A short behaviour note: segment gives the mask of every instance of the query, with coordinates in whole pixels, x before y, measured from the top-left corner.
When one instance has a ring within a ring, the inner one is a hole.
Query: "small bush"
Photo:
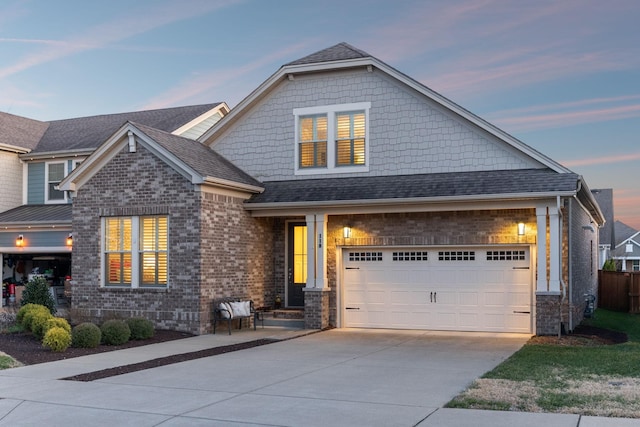
[[[142,318],[133,318],[125,320],[130,329],[131,333],[130,340],[144,340],[149,339],[154,336],[155,331],[154,326],[152,322],[146,319]]]
[[[31,321],[31,331],[34,335],[40,339],[44,338],[45,330],[45,326],[49,320],[54,317],[48,312],[37,312],[32,316]]]
[[[22,306],[21,306],[16,315],[16,322],[20,324],[24,323],[23,322],[24,316],[29,312],[35,309],[36,310],[40,310],[47,307],[43,306],[42,306],[38,304],[28,303]]]
[[[67,331],[67,332],[71,333],[71,327],[67,320],[63,318],[57,317],[52,317],[48,319],[48,320],[45,324],[43,330],[45,334],[50,329],[54,327],[61,327]]]
[[[43,277],[37,277],[27,283],[22,295],[21,305],[25,305],[30,303],[42,305],[48,308],[51,314],[56,313],[56,305],[53,297],[50,292],[48,283]]]
[[[100,344],[102,335],[101,329],[96,324],[85,322],[74,327],[72,331],[72,346],[80,348],[95,348]]]
[[[72,339],[71,335],[68,331],[61,327],[53,327],[46,332],[43,339],[43,346],[48,348],[55,352],[62,352],[66,350],[71,343]]]
[[[51,316],[49,310],[45,307],[40,305],[32,304],[26,311],[22,317],[21,325],[28,331],[32,331],[32,322],[35,316],[39,314]]]
[[[131,332],[128,325],[124,320],[113,319],[107,321],[101,326],[102,338],[102,343],[109,345],[119,345],[128,342],[131,335]]]

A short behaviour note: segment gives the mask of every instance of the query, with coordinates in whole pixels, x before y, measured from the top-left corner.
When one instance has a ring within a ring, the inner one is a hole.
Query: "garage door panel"
[[[417,251],[380,250],[374,261],[350,261],[345,250],[343,285],[344,307],[352,306],[357,302],[359,310],[356,314],[345,309],[344,326],[359,327],[479,331],[531,332],[531,320],[532,280],[528,250],[516,249],[475,248],[471,250],[447,251],[425,248]]]

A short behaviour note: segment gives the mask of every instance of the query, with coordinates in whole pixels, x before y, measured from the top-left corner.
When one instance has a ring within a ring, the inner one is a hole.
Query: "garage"
[[[472,331],[532,333],[532,279],[529,247],[511,247],[495,246],[493,247],[361,249],[344,249],[342,257],[342,315],[343,327]]]

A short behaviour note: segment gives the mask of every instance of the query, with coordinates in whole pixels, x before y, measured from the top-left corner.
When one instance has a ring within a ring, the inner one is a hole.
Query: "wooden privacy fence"
[[[605,271],[599,270],[598,307],[616,311],[620,311],[632,313],[640,313],[640,272],[617,272]]]

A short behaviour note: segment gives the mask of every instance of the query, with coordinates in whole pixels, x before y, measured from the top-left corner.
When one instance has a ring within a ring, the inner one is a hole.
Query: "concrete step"
[[[288,319],[304,319],[304,309],[275,309],[268,312],[271,313],[273,318]]]
[[[278,327],[294,329],[304,329],[305,325],[304,319],[288,319],[268,317],[265,316],[264,321],[264,326]],[[257,323],[259,329],[262,325],[261,322],[259,320],[258,325]]]

